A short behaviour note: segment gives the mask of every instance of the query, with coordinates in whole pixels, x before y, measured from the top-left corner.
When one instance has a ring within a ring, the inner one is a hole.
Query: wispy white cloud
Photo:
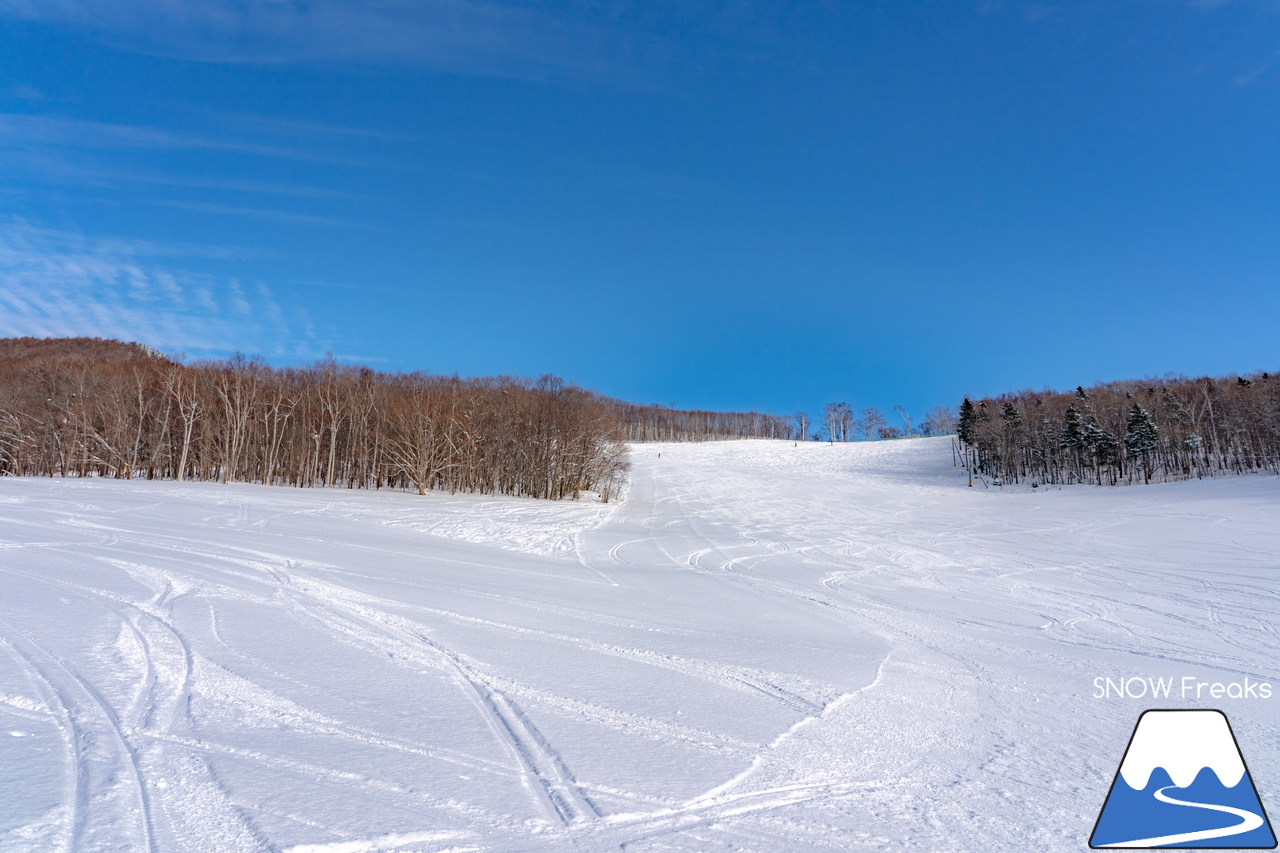
[[[153,168],[159,159],[151,156],[147,145],[166,147],[183,144],[193,147],[214,148],[215,142],[162,131],[107,125],[117,130],[116,135],[89,132],[99,124],[29,116],[0,115],[0,172],[9,172],[22,181],[97,189],[192,190],[288,198],[303,201],[376,201],[377,196],[322,187],[220,176],[167,173]],[[256,153],[278,153],[300,160],[353,163],[352,159],[339,159],[276,145],[240,145],[235,148]],[[119,139],[130,139],[131,147],[126,150]]]
[[[120,200],[119,190],[129,190],[131,200],[195,212],[237,216],[299,225],[365,227],[328,214],[333,202],[374,201],[373,196],[336,189],[225,176],[194,175],[166,172],[157,168],[175,162],[184,164],[192,158],[156,156],[172,151],[260,156],[326,164],[366,165],[356,158],[335,156],[324,149],[327,140],[355,135],[339,128],[265,120],[236,123],[229,120],[214,134],[28,114],[0,113],[0,172],[15,177],[20,185],[38,184],[113,191],[112,199]],[[278,197],[278,203],[235,204],[228,194]],[[275,209],[302,206],[302,210]]]
[[[316,340],[314,325],[304,309],[281,306],[264,283],[243,283],[235,278],[188,271],[174,265],[176,259],[219,257],[224,250],[107,238],[92,238],[76,233],[36,227],[23,222],[0,223],[0,336],[98,336],[134,340],[162,349],[204,355],[225,354],[235,350],[284,357],[311,357],[327,348]]]
[[[207,113],[216,120],[219,126],[228,126],[247,132],[298,139],[355,139],[389,141],[402,141],[409,138],[403,135],[374,129],[285,118],[215,110],[211,110]]]
[[[0,149],[46,151],[50,148],[125,151],[190,151],[209,150],[277,158],[308,160],[338,164],[358,165],[358,161],[335,157],[302,147],[199,134],[180,130],[94,121],[31,113],[0,113]]]
[[[232,215],[300,225],[319,225],[358,228],[372,227],[363,224],[335,218],[276,210],[194,201],[178,201],[162,200],[151,203],[171,208],[203,213],[211,213],[221,215]]]
[[[45,96],[44,92],[32,86],[23,84],[11,86],[2,91],[5,97],[28,101],[39,101],[44,100]]]
[[[109,236],[92,236],[60,230],[45,228],[20,220],[0,220],[0,235],[11,241],[17,241],[25,245],[74,249],[80,255],[99,257],[120,257],[142,262],[146,259],[163,259],[182,258],[229,261],[281,258],[280,254],[272,251],[254,248],[229,246],[213,246],[176,242],[161,242],[135,239],[125,240]]]
[[[1280,49],[1265,60],[1247,71],[1237,74],[1233,79],[1233,84],[1238,87],[1249,86],[1261,77],[1270,73],[1280,64]]]
[[[397,293],[394,288],[371,285],[363,283],[357,284],[343,282],[295,279],[280,282],[291,286],[320,288],[325,289],[332,289],[351,290],[374,293]]]
[[[355,200],[375,200],[373,195],[307,186],[258,181],[241,180],[232,178],[208,178],[140,173],[117,174],[111,177],[118,181],[197,189],[214,189],[240,193],[289,196],[299,198],[348,201]]]
[[[88,30],[115,44],[142,52],[203,61],[272,63],[327,60],[352,60],[364,62],[409,62],[442,67],[452,71],[509,76],[535,76],[570,71],[598,70],[607,64],[601,29],[571,22],[530,5],[464,0],[309,0],[295,3],[278,0],[0,0],[0,16],[68,25]]]
[[[185,189],[210,189],[238,193],[261,195],[274,195],[308,199],[349,201],[356,200],[369,201],[378,198],[372,195],[310,186],[238,179],[172,175],[160,173],[135,171],[81,170],[77,176],[86,180],[96,180],[109,184],[135,184],[170,187]]]

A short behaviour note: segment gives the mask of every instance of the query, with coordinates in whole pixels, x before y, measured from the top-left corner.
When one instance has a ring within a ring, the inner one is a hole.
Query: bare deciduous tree
[[[902,435],[910,436],[912,433],[912,420],[909,414],[907,413],[902,405],[897,405],[894,410],[902,420],[904,425],[903,431]]]
[[[874,407],[863,409],[857,423],[858,430],[865,440],[873,440],[880,437],[879,430],[888,424],[887,420],[881,411]]]
[[[658,405],[637,405],[611,399],[608,404],[615,419],[619,424],[624,440],[640,442],[659,441],[699,441],[733,439],[791,439],[797,436],[792,419],[755,412],[716,412],[693,410],[680,410]]]
[[[847,402],[836,402],[827,404],[824,408],[824,419],[829,438],[832,442],[846,442],[852,439],[854,420],[853,410]]]
[[[804,411],[798,411],[791,417],[796,428],[797,441],[806,441],[808,436],[808,430],[811,423],[809,414]]]
[[[935,406],[929,410],[926,416],[923,427],[925,434],[935,436],[953,433],[956,429],[956,417],[953,410],[944,406]]]
[[[0,473],[163,478],[256,482],[301,486],[398,487],[526,495],[556,500],[592,489],[608,499],[620,484],[627,465],[615,403],[549,376],[534,382],[509,378],[467,380],[422,375],[383,374],[326,360],[307,368],[272,369],[260,360],[241,356],[183,366],[143,347],[89,339],[54,341],[0,340]],[[759,416],[753,429],[767,429]]]

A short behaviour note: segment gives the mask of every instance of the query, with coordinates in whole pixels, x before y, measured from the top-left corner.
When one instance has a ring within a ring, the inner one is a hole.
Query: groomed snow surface
[[[610,851],[1081,851],[1139,716],[1146,707],[1219,707],[1229,715],[1264,804],[1280,810],[1280,478],[1261,476],[1127,488],[967,488],[946,438],[845,445],[749,442],[634,446],[632,484],[624,502],[545,503],[513,499],[108,480],[0,479],[0,851]],[[1273,684],[1273,699],[1095,698],[1094,678],[1138,676]]]

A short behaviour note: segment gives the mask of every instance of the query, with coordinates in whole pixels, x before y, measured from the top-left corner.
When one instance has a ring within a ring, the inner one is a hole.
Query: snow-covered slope
[[[944,438],[841,446],[768,442],[636,446],[629,498],[611,505],[200,484],[0,479],[0,850],[559,851],[1082,850],[1139,713],[1147,707],[1222,707],[1230,716],[1264,802],[1280,788],[1280,688],[1273,699],[1096,698],[1095,679],[1135,677],[1280,684],[1280,478],[1256,477],[1119,489],[969,490]]]

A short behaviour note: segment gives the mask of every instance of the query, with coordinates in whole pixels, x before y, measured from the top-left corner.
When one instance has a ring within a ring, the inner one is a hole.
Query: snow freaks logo
[[[1089,841],[1090,848],[1201,848],[1272,849],[1278,844],[1225,714],[1216,710],[1148,710],[1140,716]]]
[[[1185,700],[1214,699],[1270,699],[1273,694],[1272,684],[1245,677],[1243,681],[1221,682],[1207,682],[1191,676],[1185,676],[1179,679],[1147,676],[1140,676],[1112,678],[1099,676],[1093,680],[1093,698],[1164,699],[1180,697]]]

